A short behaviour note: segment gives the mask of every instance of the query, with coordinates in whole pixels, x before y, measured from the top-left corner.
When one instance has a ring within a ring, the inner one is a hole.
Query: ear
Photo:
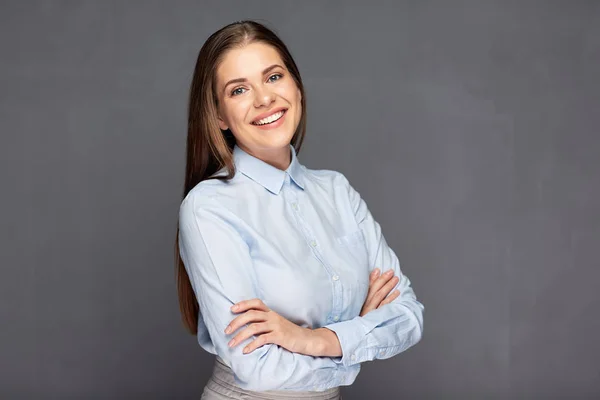
[[[228,126],[223,119],[222,119],[219,114],[218,118],[217,116],[219,126],[221,130],[227,130],[228,128]]]

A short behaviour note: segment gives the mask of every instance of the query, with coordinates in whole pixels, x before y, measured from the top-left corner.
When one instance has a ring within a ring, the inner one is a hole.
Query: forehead
[[[264,69],[273,64],[284,65],[279,54],[275,48],[267,44],[259,42],[255,42],[240,48],[231,49],[225,53],[223,59],[218,68],[217,72],[218,80],[223,83],[231,79],[242,78],[251,78],[254,76],[259,76]]]

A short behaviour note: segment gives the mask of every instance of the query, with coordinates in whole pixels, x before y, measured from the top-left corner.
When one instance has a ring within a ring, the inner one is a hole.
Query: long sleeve
[[[360,368],[344,366],[328,357],[314,357],[291,352],[275,344],[267,344],[246,355],[242,353],[243,348],[254,340],[254,336],[231,348],[226,343],[240,332],[243,327],[228,335],[223,332],[226,326],[238,315],[229,310],[232,305],[240,301],[260,297],[249,247],[242,234],[235,226],[237,217],[212,197],[197,194],[189,196],[182,202],[179,213],[179,237],[180,253],[200,307],[200,315],[207,328],[218,355],[230,365],[235,375],[236,382],[241,388],[258,391],[273,390],[310,390],[321,391],[332,387],[352,384],[359,372]]]
[[[390,303],[371,311],[363,316],[357,316],[352,319],[323,326],[336,333],[342,349],[342,357],[332,358],[343,366],[348,366],[376,359],[386,359],[406,350],[420,341],[423,330],[423,306],[417,299],[408,277],[402,273],[398,258],[394,252],[388,245],[381,231],[381,227],[374,219],[365,202],[344,176],[340,174],[340,184],[348,193],[350,204],[366,242],[369,264],[369,272],[378,267],[382,274],[391,268],[400,279],[395,288],[400,291],[400,295]]]

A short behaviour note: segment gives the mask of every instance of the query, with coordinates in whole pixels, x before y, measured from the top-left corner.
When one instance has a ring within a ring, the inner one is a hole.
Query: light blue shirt
[[[228,183],[215,179],[202,181],[191,190],[181,203],[179,214],[180,253],[200,307],[197,340],[203,349],[222,358],[233,370],[236,382],[241,388],[257,391],[275,390],[318,391],[352,384],[360,371],[360,363],[377,359],[386,359],[406,350],[422,339],[424,306],[417,299],[407,276],[402,273],[397,256],[387,244],[381,230],[358,193],[341,173],[330,170],[311,170],[300,164],[294,149],[290,144],[292,160],[286,171],[275,168],[235,146],[233,152],[236,174]],[[343,353],[342,357],[316,357],[291,352],[275,344],[267,344],[248,354],[242,354],[243,348],[259,336],[253,336],[232,348],[227,343],[247,325],[228,335],[223,331],[237,315],[229,309],[234,303],[259,297],[271,309],[295,324],[308,328],[326,327],[337,334]],[[396,286],[401,294],[394,301],[359,317],[369,289],[369,274],[375,267],[384,272],[391,268],[400,279]]]

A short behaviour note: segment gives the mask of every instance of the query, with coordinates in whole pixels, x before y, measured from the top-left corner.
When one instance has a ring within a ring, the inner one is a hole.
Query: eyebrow
[[[247,82],[247,78],[238,78],[230,80],[224,85],[223,91],[225,91],[227,87],[231,84],[236,83],[240,83]],[[262,71],[263,76],[272,70],[278,67],[283,68],[281,65],[277,64],[273,64]]]

